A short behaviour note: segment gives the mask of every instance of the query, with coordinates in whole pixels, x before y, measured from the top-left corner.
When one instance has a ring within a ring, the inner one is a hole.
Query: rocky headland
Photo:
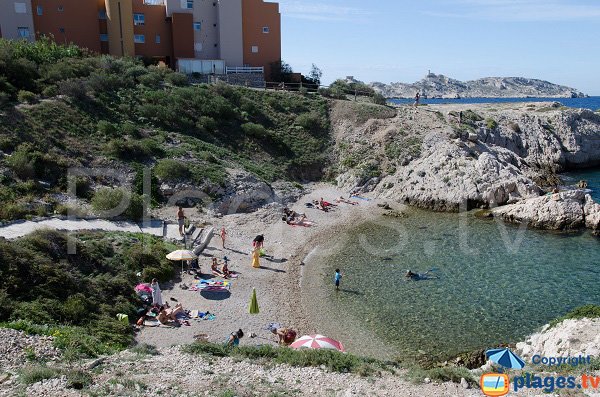
[[[564,97],[568,98],[587,97],[584,93],[570,87],[554,84],[543,80],[518,77],[488,77],[464,82],[439,74],[430,73],[421,80],[412,84],[397,82],[388,84],[377,82],[370,83],[371,87],[386,97],[391,98],[413,98],[418,91],[425,97],[430,98],[509,98],[532,97]]]
[[[598,230],[599,208],[583,190],[565,191],[575,187],[562,186],[559,173],[570,170],[597,166],[600,162],[600,114],[584,109],[565,108],[556,103],[455,105],[422,106],[417,109],[406,106],[397,108],[396,114],[380,114],[361,123],[347,116],[353,104],[337,103],[332,109],[332,117],[339,173],[337,178],[338,186],[361,193],[373,192],[379,197],[438,211],[455,211],[479,208],[490,209],[508,221],[521,222],[527,221],[536,227],[554,229],[572,229],[586,226],[594,230]],[[558,195],[542,196],[557,189],[564,192]]]

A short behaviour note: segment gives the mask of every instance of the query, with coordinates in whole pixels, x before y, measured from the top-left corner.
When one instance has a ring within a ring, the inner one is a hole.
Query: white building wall
[[[35,32],[33,20],[33,13],[31,0],[0,0],[0,27],[1,37],[8,39],[12,39],[16,40],[25,38],[30,41],[35,41]],[[22,37],[21,32],[24,34],[28,31],[28,37]]]
[[[230,67],[243,66],[243,41],[242,0],[218,0],[218,11],[219,45],[219,58],[225,60],[226,65]]]

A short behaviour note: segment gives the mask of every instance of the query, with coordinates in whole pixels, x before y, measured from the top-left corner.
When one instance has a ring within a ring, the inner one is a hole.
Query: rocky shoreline
[[[408,106],[398,107],[396,117],[371,119],[362,124],[353,124],[336,115],[345,104],[339,103],[333,107],[333,126],[339,164],[338,185],[342,188],[359,192],[373,192],[377,197],[436,211],[464,211],[479,208],[493,208],[516,204],[537,206],[540,196],[557,188],[560,183],[560,173],[569,170],[598,166],[600,162],[600,114],[584,109],[568,109],[556,103],[441,105],[433,105],[416,108]],[[574,193],[577,197],[577,206],[569,200],[558,200],[554,215],[570,211],[572,219],[554,222],[512,207],[494,212],[500,214],[507,220],[521,222],[529,219],[536,227],[552,229],[567,229],[587,226],[593,230],[597,229],[596,207],[580,193]],[[515,210],[525,215],[516,217]]]

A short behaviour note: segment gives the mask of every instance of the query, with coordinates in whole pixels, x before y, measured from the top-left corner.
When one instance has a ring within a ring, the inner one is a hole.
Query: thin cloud
[[[365,17],[373,17],[372,11],[355,7],[350,7],[337,4],[325,4],[322,2],[316,2],[292,0],[279,0],[282,16],[291,18],[315,21],[344,21],[348,22],[365,20]]]
[[[461,18],[508,21],[525,22],[544,22],[586,20],[600,18],[600,4],[577,4],[573,1],[567,2],[560,0],[456,0],[446,3],[453,6],[453,10],[449,12],[425,12],[426,15],[450,18]]]

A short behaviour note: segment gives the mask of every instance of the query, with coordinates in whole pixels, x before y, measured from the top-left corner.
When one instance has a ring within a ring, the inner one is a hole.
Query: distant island
[[[425,98],[473,98],[477,97],[488,98],[552,97],[561,98],[579,98],[589,96],[573,88],[555,84],[542,80],[519,77],[490,77],[464,82],[439,74],[429,73],[424,79],[411,84],[398,82],[387,84],[376,82],[368,84],[376,91],[388,98],[413,98],[418,91]]]

